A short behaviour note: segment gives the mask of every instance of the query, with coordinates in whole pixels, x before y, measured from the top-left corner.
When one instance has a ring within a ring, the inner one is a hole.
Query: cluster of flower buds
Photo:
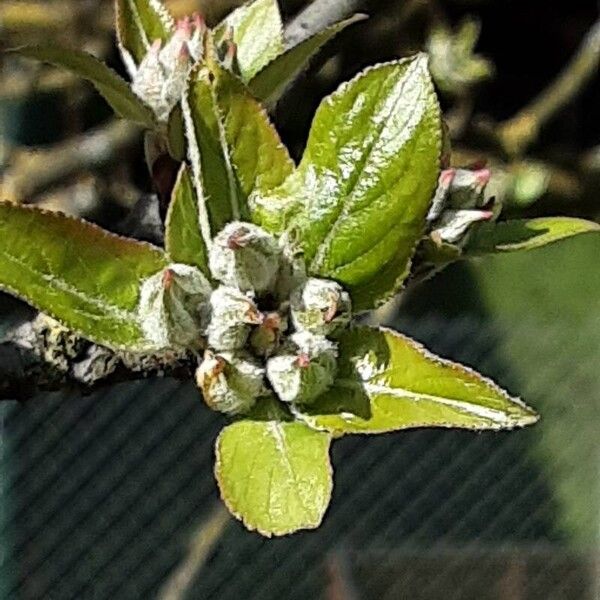
[[[485,191],[490,179],[490,171],[486,167],[477,169],[445,169],[440,175],[437,188],[430,211],[427,218],[431,226],[430,236],[434,242],[452,244],[460,246],[466,241],[466,237],[472,225],[477,222],[493,220],[497,215],[498,206],[494,206],[494,201],[487,202],[485,195]]]
[[[181,298],[174,291],[175,274],[179,278],[182,265],[173,265],[145,283],[142,299],[147,331],[155,330],[154,338],[161,336],[172,344],[184,342],[193,350],[202,344],[205,351],[196,374],[197,382],[209,407],[230,415],[247,413],[264,395],[274,395],[284,403],[310,404],[332,385],[337,369],[337,344],[332,339],[350,324],[351,309],[349,296],[337,282],[307,277],[289,248],[261,228],[249,223],[235,222],[227,225],[214,239],[209,254],[209,268],[217,286],[212,290],[199,271],[188,266],[203,282],[192,311],[175,302]],[[184,285],[177,280],[179,290]]]
[[[152,44],[142,62],[133,74],[132,90],[153,109],[159,121],[166,122],[172,110],[179,101],[185,89],[186,81],[193,64],[200,59],[203,53],[204,40],[207,30],[204,20],[200,15],[196,14],[191,18],[187,17],[179,21],[170,40],[163,46],[161,40],[155,40]]]

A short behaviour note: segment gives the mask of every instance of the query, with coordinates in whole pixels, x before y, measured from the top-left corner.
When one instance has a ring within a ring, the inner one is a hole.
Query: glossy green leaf
[[[324,100],[316,114],[302,161],[298,169],[284,186],[299,195],[304,208],[294,223],[311,274],[340,281],[351,292],[355,308],[360,310],[373,308],[396,292],[407,275],[415,247],[422,234],[439,173],[442,134],[439,107],[423,54],[408,59],[381,65],[368,69]]]
[[[502,253],[534,249],[564,239],[585,233],[600,232],[600,225],[594,222],[576,218],[560,217],[544,217],[526,220],[513,220],[497,223],[485,223],[475,228],[469,239],[465,252],[465,256],[477,256],[495,253]]]
[[[288,87],[307,66],[310,60],[325,44],[350,25],[366,18],[366,16],[357,14],[352,17],[335,24],[323,30],[276,57],[254,76],[249,83],[249,87],[255,96],[265,103],[271,104],[277,101]]]
[[[216,461],[215,472],[222,498],[233,515],[244,523],[248,529],[257,531],[266,536],[289,534],[301,529],[312,529],[319,526],[329,503],[332,490],[332,470],[329,459],[330,434],[315,431],[301,423],[272,421],[245,421],[236,422],[222,430],[216,444]]]
[[[468,368],[433,355],[413,340],[390,330],[382,329],[357,328],[347,333],[341,340],[339,369],[336,383],[324,396],[308,409],[304,419],[311,426],[327,430],[338,435],[350,433],[379,433],[418,427],[447,427],[479,430],[492,429],[507,429],[528,425],[537,421],[536,413],[519,400],[511,397],[494,383]]]
[[[174,30],[174,25],[172,17],[160,0],[115,0],[116,26],[118,40],[126,61],[133,60],[134,64],[140,64],[153,41],[159,39],[165,42],[169,40]]]
[[[116,114],[126,119],[136,122],[145,127],[152,129],[155,125],[155,118],[152,110],[147,106],[133,92],[128,83],[103,63],[91,55],[85,52],[47,45],[36,45],[34,46],[26,46],[13,50],[24,56],[45,62],[64,69],[92,83],[109,104]]]
[[[221,230],[226,223],[238,219],[249,220],[248,195],[265,191],[281,184],[292,171],[293,164],[265,112],[240,81],[227,71],[214,65],[212,70],[201,64],[193,73],[184,107],[188,148],[196,182],[201,182],[207,199],[206,208],[213,234]]]
[[[233,40],[237,46],[237,58],[242,78],[247,82],[258,72],[284,50],[283,27],[277,0],[255,0],[232,12],[216,29],[217,40],[229,27],[233,28]]]
[[[176,263],[180,263],[197,266],[210,280],[211,276],[208,266],[208,258],[206,244],[202,236],[199,213],[199,206],[190,171],[186,165],[182,165],[173,192],[167,215],[165,226],[165,248],[171,260]]]
[[[0,202],[0,287],[26,301],[92,341],[117,349],[136,351],[153,350],[152,344],[144,337],[137,314],[140,284],[145,279],[161,270],[166,264],[164,253],[151,245],[111,234],[91,224],[56,213]]]

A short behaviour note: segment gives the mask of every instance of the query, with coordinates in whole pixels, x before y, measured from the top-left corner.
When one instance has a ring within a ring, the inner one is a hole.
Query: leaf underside
[[[301,413],[301,417],[311,426],[326,430],[337,435],[356,433],[372,434],[418,427],[445,427],[484,430],[508,429],[533,424],[537,419],[536,413],[519,400],[511,397],[494,383],[468,368],[433,355],[413,340],[390,330],[380,330],[361,327],[347,332],[340,341],[340,354],[337,379],[333,387],[319,400]]]
[[[223,500],[233,515],[242,520],[248,529],[257,531],[266,536],[281,536],[302,529],[312,529],[319,526],[329,503],[332,490],[332,471],[329,459],[330,434],[314,431],[302,423],[271,421],[246,421],[235,423],[224,428],[217,439],[215,473]]]
[[[144,337],[137,315],[140,282],[162,269],[166,263],[164,253],[151,245],[111,234],[89,223],[59,214],[2,202],[0,206],[0,287],[26,301],[92,341],[117,349],[144,351],[152,349],[152,344]]]

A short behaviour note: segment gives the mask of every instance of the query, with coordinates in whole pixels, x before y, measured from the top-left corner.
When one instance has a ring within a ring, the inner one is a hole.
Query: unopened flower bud
[[[289,403],[308,404],[314,401],[332,385],[337,370],[337,346],[324,337],[311,334],[306,331],[292,335],[290,348],[278,355],[271,358],[267,361],[267,377],[278,397],[283,401]]]
[[[162,114],[164,110],[163,94],[168,75],[163,64],[160,59],[161,49],[161,40],[155,40],[142,61],[136,73],[132,83],[132,89],[134,93],[153,109],[156,114]]]
[[[238,288],[243,291],[253,291],[259,294],[272,290],[279,270],[280,251],[276,240],[269,234],[258,226],[248,223],[234,222],[228,224],[216,237],[210,252],[209,263],[212,274],[218,280],[226,285]]]
[[[435,230],[430,234],[434,241],[455,244],[464,240],[466,235],[473,224],[482,221],[488,221],[494,217],[493,211],[485,210],[446,210],[442,215]]]
[[[245,414],[254,406],[259,396],[265,393],[264,380],[264,370],[248,358],[229,353],[216,354],[207,350],[203,361],[196,371],[196,382],[203,395],[204,400],[211,409],[230,415]]]
[[[287,328],[287,320],[280,314],[275,312],[265,314],[263,321],[252,333],[250,339],[250,343],[253,350],[258,356],[267,357],[273,355],[280,343],[282,335]]]
[[[210,347],[219,350],[235,350],[243,348],[247,341],[253,325],[258,325],[262,323],[263,317],[252,299],[237,289],[220,285],[212,294],[210,299],[211,311],[211,318],[208,330],[208,343]]]
[[[484,168],[474,170],[464,169],[457,169],[450,185],[448,200],[448,207],[456,209],[465,209],[479,207],[485,203],[484,195],[485,189],[490,180],[491,174],[489,169]]]
[[[202,337],[205,333],[209,317],[209,301],[212,288],[204,275],[196,268],[182,264],[171,264],[168,268],[147,279],[142,285],[140,294],[139,311],[142,328],[147,338],[153,341],[156,346],[161,348],[174,347],[199,348],[202,343]]]
[[[333,335],[348,325],[351,317],[351,302],[349,294],[335,281],[311,278],[291,296],[291,314],[294,325],[298,331],[308,331],[315,334],[326,335]]]
[[[427,220],[431,222],[437,220],[440,216],[447,204],[451,185],[455,177],[456,173],[456,169],[445,169],[440,174],[437,187],[432,202],[430,210],[427,216]]]

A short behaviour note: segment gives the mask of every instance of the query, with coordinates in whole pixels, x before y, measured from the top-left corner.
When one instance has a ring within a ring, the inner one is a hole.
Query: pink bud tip
[[[476,171],[474,174],[479,185],[483,188],[489,183],[491,176],[491,172],[488,168],[484,168]]]
[[[299,355],[298,355],[296,359],[296,366],[297,366],[304,369],[309,367],[311,362],[310,358],[307,354],[303,353]]]
[[[226,54],[226,58],[232,60],[236,57],[237,53],[237,44],[232,41],[228,44],[228,46]]]
[[[164,270],[162,280],[164,289],[168,291],[171,287],[173,283],[175,275],[174,271],[171,269],[166,269]]]
[[[177,32],[183,34],[186,39],[190,38],[192,34],[192,23],[189,17],[186,16],[178,21],[176,27]]]
[[[229,236],[226,243],[228,249],[232,250],[236,250],[242,248],[246,246],[248,242],[247,237],[247,232],[245,229],[241,229],[238,231],[236,231]]]
[[[443,188],[449,188],[453,181],[456,174],[456,169],[446,169],[441,172],[439,179],[439,183]]]
[[[492,211],[480,211],[481,220],[483,221],[487,221],[493,218],[494,214]]]
[[[279,330],[281,327],[281,316],[277,313],[270,313],[265,316],[263,321],[263,325],[266,329],[273,330]]]
[[[160,52],[162,44],[162,40],[160,39],[155,39],[152,43],[149,50],[150,53],[158,54]]]
[[[187,62],[191,57],[191,53],[188,44],[185,42],[183,42],[179,52],[178,55],[178,60],[181,62]]]
[[[204,17],[200,13],[196,12],[192,15],[193,26],[194,24],[195,29],[201,32],[205,30],[206,26],[206,22]]]

